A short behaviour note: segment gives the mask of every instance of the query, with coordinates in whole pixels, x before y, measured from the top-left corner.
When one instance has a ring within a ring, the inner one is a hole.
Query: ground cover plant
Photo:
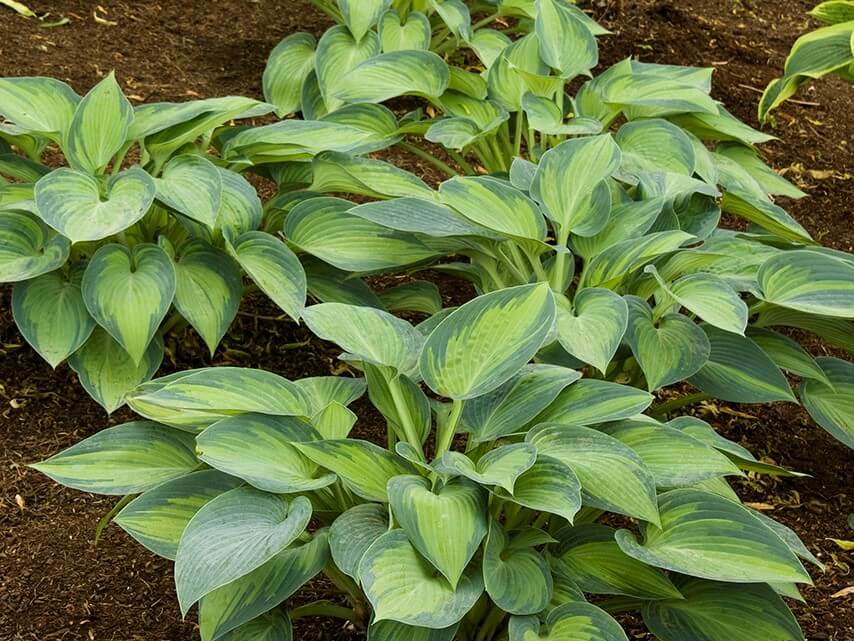
[[[547,282],[494,291],[416,327],[388,313],[363,306],[327,303],[307,307],[303,316],[312,331],[345,349],[344,359],[364,372],[365,378],[320,377],[291,381],[257,369],[211,368],[179,373],[141,385],[129,398],[130,406],[147,419],[110,428],[35,466],[65,485],[90,492],[125,495],[115,521],[148,549],[175,561],[175,579],[182,613],[198,602],[201,639],[291,639],[290,619],[313,615],[336,616],[368,629],[368,639],[511,640],[556,639],[626,640],[625,633],[609,613],[637,610],[660,640],[804,639],[780,595],[798,597],[797,584],[811,581],[798,556],[819,563],[788,528],[740,504],[724,478],[758,465],[748,451],[718,435],[702,420],[686,417],[663,423],[644,413],[654,397],[632,387],[588,378],[565,366],[529,362],[551,335],[557,307]],[[388,423],[388,448],[348,437],[357,417],[346,407],[366,390]],[[317,601],[289,611],[279,605],[321,571],[347,596],[349,606]]]
[[[316,298],[341,302],[308,307],[303,320],[313,332],[342,346],[345,361],[364,372],[365,381],[328,378],[289,382],[262,372],[224,368],[186,372],[145,384],[129,396],[130,404],[149,421],[113,428],[39,466],[43,471],[74,487],[128,496],[116,521],[153,550],[178,560],[179,597],[185,610],[201,597],[202,634],[208,638],[288,638],[288,619],[326,613],[369,626],[371,638],[566,638],[583,620],[590,638],[626,638],[606,613],[637,610],[661,640],[686,638],[709,611],[724,608],[743,622],[745,600],[754,599],[770,638],[803,638],[778,595],[796,596],[791,583],[809,580],[793,554],[809,555],[789,531],[742,507],[722,479],[743,469],[780,475],[788,471],[759,461],[694,418],[666,421],[683,400],[650,408],[651,392],[689,376],[696,385],[704,377],[664,368],[671,382],[638,347],[676,316],[706,336],[672,351],[695,365],[706,352],[705,384],[753,395],[793,394],[779,367],[804,377],[804,402],[844,438],[849,425],[844,360],[833,381],[819,361],[779,334],[764,334],[763,310],[806,324],[797,305],[807,305],[809,324],[844,345],[850,337],[850,257],[820,249],[779,207],[762,217],[773,177],[740,146],[732,145],[738,181],[756,180],[760,189],[745,188],[748,211],[767,231],[697,233],[685,220],[715,228],[719,182],[698,171],[698,156],[720,173],[728,146],[711,151],[665,118],[644,117],[618,128],[625,113],[614,115],[614,137],[595,131],[527,136],[543,145],[531,154],[523,132],[514,173],[515,148],[489,178],[453,178],[435,191],[415,176],[358,155],[381,149],[402,132],[398,121],[384,138],[376,120],[394,112],[374,104],[356,103],[331,112],[305,127],[304,135],[240,148],[254,129],[223,130],[211,140],[233,169],[249,168],[275,178],[282,188],[271,229],[281,227],[295,251],[331,263]],[[648,207],[652,226],[623,240],[637,241],[661,232],[681,241],[622,265],[603,260],[606,280],[592,285],[584,279],[594,262],[580,250],[586,239],[572,215],[611,220],[620,205]],[[446,270],[470,275],[482,296],[460,309],[441,311],[436,287],[421,280],[380,297],[347,273],[396,271],[402,262],[418,268],[450,255],[469,257]],[[832,259],[829,278],[808,283],[804,299],[770,298],[760,273],[773,251],[787,267],[807,248],[810,262]],[[724,511],[728,525],[701,569],[675,554],[680,532],[710,534],[697,504]],[[345,407],[367,387],[371,401],[388,421],[388,449],[347,438],[356,418]],[[312,604],[288,613],[278,607],[305,579],[321,570],[348,595],[349,605]],[[534,212],[531,237],[481,216],[508,204],[515,211]],[[428,580],[429,593],[394,598],[399,568]],[[449,543],[423,516],[448,513],[469,537]],[[333,125],[335,152],[318,135],[317,123],[367,123],[361,137]],[[373,307],[416,310],[435,315],[416,329]],[[695,154],[676,167],[645,155],[662,144]],[[601,156],[608,170],[586,185],[575,168]],[[738,638],[743,626],[723,622],[702,629],[711,638]],[[346,538],[368,521],[378,539],[364,550]],[[316,195],[327,190],[391,200],[369,205]],[[517,574],[524,574],[538,603],[514,601]],[[265,546],[251,546],[241,523],[266,530]],[[695,186],[688,203],[668,192],[673,182]],[[583,561],[596,549],[609,557],[602,565],[587,569]],[[631,144],[629,132],[650,136],[650,145]],[[637,594],[638,582],[648,578],[660,587]],[[474,175],[488,168],[472,150]],[[173,512],[175,499],[189,499],[189,508]],[[553,169],[566,170],[565,181],[548,179]],[[667,275],[671,260],[689,271]],[[746,309],[753,329],[740,326]],[[380,461],[378,478],[365,472]],[[259,595],[256,582],[274,586]],[[665,334],[648,351],[668,344]],[[555,202],[568,219],[552,215]],[[756,343],[771,359],[747,346]],[[778,179],[774,188],[794,189]]]
[[[759,103],[759,121],[764,122],[770,120],[770,112],[795,94],[805,82],[832,74],[854,83],[854,3],[850,0],[830,0],[816,6],[808,14],[826,25],[799,38],[794,44],[790,54],[786,60],[783,77],[772,81],[765,90]]]

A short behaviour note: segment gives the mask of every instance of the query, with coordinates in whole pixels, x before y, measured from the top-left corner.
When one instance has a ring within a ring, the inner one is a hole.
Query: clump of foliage
[[[765,90],[759,104],[759,120],[764,123],[770,120],[770,112],[794,95],[804,83],[832,74],[840,77],[850,82],[854,82],[854,0],[830,0],[817,5],[809,14],[826,25],[799,38],[794,44],[785,64],[783,77],[772,81]]]
[[[321,614],[342,617],[367,628],[372,641],[410,640],[575,639],[625,641],[625,633],[609,613],[637,610],[661,641],[683,641],[699,631],[710,641],[804,638],[780,595],[797,597],[797,584],[811,581],[798,556],[818,564],[790,529],[740,504],[725,479],[751,469],[786,473],[757,462],[746,449],[716,434],[708,424],[689,416],[664,422],[646,413],[654,397],[632,387],[588,377],[566,366],[531,361],[552,338],[559,306],[547,282],[494,291],[415,326],[384,311],[330,302],[305,308],[304,319],[313,332],[346,350],[342,358],[364,371],[365,379],[325,377],[289,381],[268,372],[222,367],[183,372],[141,385],[128,401],[146,420],[113,427],[35,466],[61,483],[86,491],[127,496],[115,521],[143,545],[175,562],[176,587],[183,613],[198,603],[202,639],[290,639],[290,619]],[[388,449],[350,435],[357,417],[346,407],[365,390],[388,424]],[[283,603],[305,582],[322,571],[348,596],[349,608],[320,601],[290,610]]]

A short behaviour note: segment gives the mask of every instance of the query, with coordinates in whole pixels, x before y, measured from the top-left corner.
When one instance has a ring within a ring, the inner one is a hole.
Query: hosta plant
[[[799,558],[820,565],[790,529],[741,504],[726,479],[761,466],[746,450],[694,417],[666,421],[647,411],[653,399],[649,393],[538,359],[537,354],[554,339],[559,303],[546,282],[493,291],[416,326],[370,307],[328,303],[307,307],[303,316],[310,329],[344,349],[343,359],[364,373],[364,378],[321,377],[290,381],[267,372],[223,367],[182,372],[141,385],[128,401],[146,420],[112,427],[35,466],[59,482],[86,491],[125,496],[114,521],[150,550],[175,561],[175,581],[182,613],[198,604],[201,639],[290,641],[292,620],[311,615],[336,615],[367,631],[370,641],[627,641],[626,633],[612,615],[635,610],[660,641],[803,641],[803,635],[781,596],[799,599],[798,586],[811,580]],[[353,436],[361,424],[346,406],[365,391],[388,425],[387,447]],[[342,591],[342,601],[289,606],[288,598],[321,571]]]
[[[259,230],[264,213],[254,186],[209,151],[212,134],[227,121],[265,114],[273,107],[249,98],[227,97],[180,103],[157,103],[132,107],[111,73],[81,98],[67,84],[48,78],[0,78],[0,211],[0,281],[16,283],[11,297],[15,321],[27,341],[54,367],[67,359],[88,392],[110,412],[120,405],[125,392],[153,376],[163,356],[162,334],[179,323],[190,323],[213,352],[238,311],[246,275],[287,313],[298,319],[306,296],[306,277],[296,256],[279,238]],[[58,166],[56,151],[61,152],[63,166]]]
[[[770,112],[794,95],[804,83],[832,74],[854,83],[854,0],[829,0],[815,7],[809,14],[826,25],[799,38],[794,44],[785,64],[783,77],[772,81],[765,90],[759,104],[759,121],[764,122],[770,120]]]

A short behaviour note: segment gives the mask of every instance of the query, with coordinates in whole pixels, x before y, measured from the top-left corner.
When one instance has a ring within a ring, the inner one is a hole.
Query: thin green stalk
[[[520,156],[521,152],[522,134],[524,127],[524,111],[520,110],[516,114],[516,118],[514,136],[514,157]]]
[[[398,142],[397,146],[426,161],[451,177],[459,176],[460,174],[446,163],[427,152],[416,146],[406,142]]]
[[[326,600],[322,600],[314,602],[289,610],[289,616],[291,620],[296,620],[301,618],[317,616],[327,616],[342,619],[352,622],[358,620],[354,610],[334,603],[334,602]]]
[[[686,406],[695,404],[712,398],[712,395],[702,392],[698,392],[689,394],[663,402],[653,406],[649,413],[654,416],[664,416],[674,411]]]
[[[358,585],[350,577],[346,575],[337,568],[334,563],[330,562],[325,566],[323,572],[332,583],[347,595],[356,612],[365,607],[364,598]]]
[[[115,158],[111,170],[111,176],[114,176],[121,170],[122,164],[126,155],[135,143],[135,141],[130,141],[125,144],[120,150],[118,154]]]
[[[112,509],[103,516],[96,525],[94,543],[96,546],[103,531],[117,514],[138,495],[134,494],[128,494],[115,504]]]
[[[562,293],[566,290],[567,283],[565,283],[566,269],[566,262],[570,254],[560,251],[556,254],[549,281],[553,290],[558,293]],[[569,231],[562,229],[558,232],[557,243],[557,247],[565,247],[568,241]]]
[[[477,173],[474,169],[465,159],[461,153],[451,149],[446,149],[446,151],[451,158],[469,175],[476,175]]]
[[[484,140],[478,140],[472,145],[488,173],[495,173],[499,171],[498,166],[498,162],[495,158],[490,143]]]
[[[446,424],[440,428],[437,438],[437,442],[435,456],[437,459],[449,449],[452,443],[458,427],[464,405],[464,400],[454,399],[450,413]]]
[[[485,26],[491,23],[501,16],[501,12],[496,12],[472,24],[472,29],[473,31]]]
[[[501,149],[501,145],[496,134],[496,136],[491,137],[489,143],[491,147],[498,166],[501,171],[507,171],[508,167],[505,160],[506,152]]]
[[[539,257],[529,252],[525,252],[525,255],[534,271],[537,277],[537,280],[541,282],[549,282],[549,277]]]
[[[496,630],[506,616],[505,612],[496,606],[493,606],[489,613],[483,622],[476,638],[476,641],[489,641],[494,635]]]
[[[617,614],[627,612],[640,610],[642,606],[642,601],[632,597],[619,596],[608,598],[596,604],[601,608],[610,614]]]

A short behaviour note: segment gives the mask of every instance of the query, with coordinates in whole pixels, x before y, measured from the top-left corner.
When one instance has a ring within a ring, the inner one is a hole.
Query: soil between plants
[[[182,623],[174,595],[170,563],[149,553],[113,525],[107,528],[97,546],[93,544],[95,524],[116,500],[67,490],[25,467],[104,428],[133,418],[126,408],[109,417],[81,390],[72,371],[64,365],[53,371],[24,343],[10,316],[7,287],[0,297],[0,641],[98,640],[183,641],[198,638],[192,615]],[[304,2],[274,0],[154,2],[55,0],[28,2],[35,11],[72,20],[65,26],[47,29],[0,6],[0,75],[51,75],[69,82],[81,93],[113,68],[133,101],[183,100],[236,93],[260,97],[260,80],[266,56],[282,37],[299,29],[319,35],[329,22]],[[854,511],[852,453],[816,427],[805,413],[791,403],[760,407],[707,404],[691,409],[765,459],[813,475],[802,479],[749,478],[735,483],[743,499],[793,528],[828,567],[824,574],[811,570],[816,584],[802,590],[807,603],[793,606],[809,640],[848,641],[854,639],[853,598],[832,596],[854,583],[854,558],[828,539],[854,539],[846,518]],[[581,3],[614,34],[599,41],[603,65],[631,55],[650,62],[715,66],[714,95],[739,117],[755,125],[755,108],[762,87],[780,71],[791,42],[811,25],[805,15],[813,0],[752,1],[742,0],[614,0]],[[768,160],[810,195],[805,200],[782,203],[820,242],[845,251],[854,251],[854,117],[854,87],[830,78],[804,90],[777,112],[779,141],[762,146]],[[162,373],[212,363],[266,368],[291,378],[341,371],[336,349],[289,321],[261,297],[246,299],[239,318],[212,360],[191,330],[170,339]],[[297,623],[294,637],[300,641],[364,639],[338,621],[306,620]],[[385,429],[366,401],[353,406],[360,415],[356,436],[381,439]],[[301,591],[299,602],[330,597],[329,585],[318,579]],[[449,303],[457,304],[471,294],[451,281],[438,279]],[[432,170],[405,154],[394,153],[393,161],[435,179]],[[653,639],[635,620],[625,620],[631,639]],[[93,12],[113,25],[96,22]]]

